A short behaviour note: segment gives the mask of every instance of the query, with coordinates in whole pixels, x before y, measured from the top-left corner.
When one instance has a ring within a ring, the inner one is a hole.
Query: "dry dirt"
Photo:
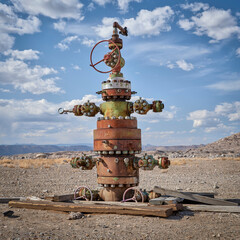
[[[182,211],[168,218],[130,216],[118,215],[85,215],[85,218],[74,220],[68,220],[68,215],[60,213],[46,211],[21,209],[12,209],[15,217],[11,218],[5,217],[1,214],[9,209],[7,204],[0,204],[0,239],[105,239],[200,239],[240,239],[240,214],[228,213],[213,213]],[[194,159],[190,160],[175,160],[168,170],[160,170],[156,168],[152,171],[140,171],[140,187],[148,190],[152,189],[155,185],[171,189],[181,189],[185,191],[210,192],[215,191],[218,198],[231,198],[240,199],[240,161],[232,160],[201,160]],[[69,164],[61,164],[57,163],[54,165],[44,165],[43,167],[27,168],[11,165],[11,167],[5,167],[0,164],[0,197],[27,196],[34,196],[41,197],[56,194],[65,194],[72,193],[78,186],[87,185],[93,189],[97,189],[96,178],[96,171],[95,167],[92,171],[83,171],[72,169]]]

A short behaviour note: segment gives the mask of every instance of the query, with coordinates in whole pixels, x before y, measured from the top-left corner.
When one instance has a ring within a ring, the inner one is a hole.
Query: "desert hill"
[[[211,143],[199,148],[195,149],[191,152],[196,155],[202,154],[207,155],[219,155],[223,156],[228,155],[236,155],[240,156],[240,131],[239,133],[233,134],[227,137],[221,139],[215,142]]]

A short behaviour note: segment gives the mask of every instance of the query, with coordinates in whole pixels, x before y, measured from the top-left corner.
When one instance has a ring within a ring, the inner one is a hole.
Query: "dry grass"
[[[236,161],[240,161],[240,157],[235,158],[233,157],[226,157],[210,158],[212,157],[205,158],[201,158],[195,157],[197,158],[176,158],[170,159],[171,163],[171,165],[181,165],[191,162],[189,163],[194,163],[195,160],[201,160],[205,161],[210,160],[224,160],[228,161],[231,160]]]
[[[69,162],[71,160],[69,159],[65,159],[61,158],[57,159],[48,159],[40,158],[38,159],[22,159],[18,160],[4,159],[0,160],[0,165],[4,166],[5,167],[10,167],[10,168],[14,167],[18,167],[26,169],[31,168],[36,168],[40,167],[49,168],[54,165],[57,164],[65,164]]]
[[[178,158],[174,158],[176,159],[170,159],[171,163],[171,165],[183,165],[187,163],[187,161],[192,161],[188,159]]]
[[[228,157],[218,157],[220,158],[215,158],[210,160],[231,160],[240,161],[240,157],[233,158],[232,156],[232,158]]]

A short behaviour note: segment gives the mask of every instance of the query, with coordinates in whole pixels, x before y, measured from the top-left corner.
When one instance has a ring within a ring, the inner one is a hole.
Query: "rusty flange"
[[[102,141],[104,140],[94,140],[94,151],[125,151],[123,150],[130,151],[141,151],[141,139],[135,140],[123,140],[119,139],[121,140],[108,140],[108,142],[106,143]]]
[[[113,119],[109,120],[101,120],[97,121],[97,126],[98,130],[100,128],[110,128],[108,127],[113,128],[137,128],[137,120],[135,119]]]
[[[114,128],[109,127],[111,128],[98,129],[94,130],[94,140],[114,140],[114,139],[118,140],[123,139],[128,140],[132,140],[130,139],[136,140],[141,139],[141,131],[140,129]],[[112,121],[114,121],[113,119]]]
[[[126,185],[124,186],[134,185],[134,186],[138,184],[139,182],[139,178],[137,177],[98,177],[98,180],[97,180],[99,184],[109,185]],[[110,187],[112,186],[108,186]]]
[[[125,98],[130,99],[131,95],[131,89],[123,88],[115,88],[113,89],[106,89],[103,91],[102,92],[102,98],[105,99],[105,98],[108,99],[116,97],[117,98]]]

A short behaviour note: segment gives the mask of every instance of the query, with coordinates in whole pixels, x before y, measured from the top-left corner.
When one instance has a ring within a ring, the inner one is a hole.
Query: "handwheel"
[[[123,199],[122,202],[133,201],[138,202],[139,198],[143,201],[140,202],[144,202],[144,197],[142,192],[136,187],[131,187],[127,189],[126,190],[123,195]],[[131,191],[129,190],[134,190],[134,193],[132,198],[125,199],[127,192]]]
[[[79,189],[78,187],[74,193],[74,200],[79,200],[83,199],[87,201],[91,200],[90,201],[94,200],[93,199],[93,195],[92,192],[89,187],[84,186],[80,186]],[[89,196],[90,194],[90,198],[89,200]]]
[[[90,56],[90,64],[91,62],[90,66],[94,68],[97,71],[101,73],[108,73],[114,70],[119,66],[121,58],[121,54],[119,48],[116,43],[115,43],[111,40],[103,40],[101,41],[100,41],[96,44],[95,45],[92,49]],[[103,59],[94,64],[93,65],[92,58],[92,54],[97,45],[98,45],[103,42],[107,42],[113,44],[115,47],[111,52],[105,55]],[[117,49],[119,53],[117,62],[115,66],[115,67],[108,71],[102,71],[98,70],[95,66],[102,62],[103,61],[109,59],[113,53],[114,53],[116,49]]]

